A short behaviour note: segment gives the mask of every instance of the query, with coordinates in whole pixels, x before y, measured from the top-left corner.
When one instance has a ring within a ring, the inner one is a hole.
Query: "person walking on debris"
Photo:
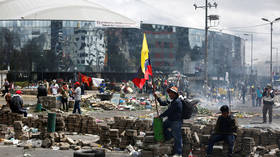
[[[13,95],[11,99],[10,106],[11,111],[14,113],[24,114],[24,117],[27,117],[27,113],[26,109],[23,108],[23,100],[21,96],[22,92],[22,91],[19,90],[15,92],[17,93]]]
[[[242,103],[245,104],[245,100],[247,89],[246,85],[242,85],[241,93],[242,99]]]
[[[68,100],[69,94],[68,90],[69,90],[66,83],[64,81],[62,88],[61,86],[60,92],[62,96],[62,97],[61,101],[62,105],[64,111],[68,112],[69,107],[68,104]]]
[[[251,86],[250,92],[252,100],[252,106],[255,107],[256,105],[256,101],[257,95],[256,90],[254,86],[255,85]]]
[[[71,92],[73,92],[75,102],[74,107],[73,113],[77,113],[76,112],[77,109],[80,115],[81,113],[80,105],[81,97],[81,92],[80,83],[78,82],[77,81],[74,85],[75,90]]]
[[[257,89],[257,97],[256,106],[259,107],[261,106],[262,94],[262,92],[259,86]]]
[[[4,90],[2,96],[2,97],[7,93],[9,93],[9,89],[10,85],[7,79],[5,79],[4,86]]]
[[[234,144],[237,134],[237,122],[233,116],[229,114],[229,108],[227,105],[223,105],[220,109],[220,110],[222,113],[222,115],[218,117],[218,119],[216,123],[215,130],[214,134],[211,135],[208,145],[207,152],[207,157],[210,157],[212,153],[214,144],[220,141],[226,141],[228,144],[229,145],[228,150],[228,157],[232,157]]]
[[[155,93],[154,95],[157,100],[160,104],[161,106],[165,106],[169,105],[168,109],[159,116],[159,118],[169,117],[164,121],[163,125],[163,129],[165,140],[170,140],[173,136],[174,140],[174,146],[173,151],[175,155],[174,156],[174,157],[178,157],[182,156],[182,135],[181,131],[182,121],[182,103],[179,97],[178,91],[177,87],[174,86],[166,90],[169,96],[172,100],[171,103],[170,103],[166,101],[162,101]]]
[[[267,113],[268,111],[269,113],[269,122],[271,125],[272,121],[272,110],[274,103],[274,91],[272,90],[272,86],[269,84],[268,84],[264,91],[262,95],[263,95],[263,123],[266,123],[267,119],[266,117]]]

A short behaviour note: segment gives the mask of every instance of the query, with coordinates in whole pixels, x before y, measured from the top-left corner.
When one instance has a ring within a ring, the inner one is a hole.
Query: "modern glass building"
[[[204,54],[205,50],[204,41],[204,30],[182,27],[142,23],[140,26],[135,22],[129,19],[90,2],[86,0],[79,0],[79,5],[76,0],[64,0],[57,2],[53,0],[46,1],[44,0],[14,0],[8,1],[0,2],[0,8],[4,12],[16,7],[17,11],[4,15],[1,10],[0,21],[0,69],[9,69],[12,79],[24,79],[28,78],[34,80],[58,78],[70,79],[74,72],[78,72],[85,73],[89,75],[103,75],[102,77],[112,77],[118,80],[131,78],[138,70],[140,63],[140,55],[143,37],[143,33],[146,33],[150,52],[153,69],[156,72],[170,73],[176,70],[186,75],[201,79],[204,68]],[[226,75],[239,77],[243,74],[245,53],[244,42],[241,38],[232,35],[209,31],[209,46],[208,46],[209,58],[208,63],[209,75],[211,79],[225,79]]]

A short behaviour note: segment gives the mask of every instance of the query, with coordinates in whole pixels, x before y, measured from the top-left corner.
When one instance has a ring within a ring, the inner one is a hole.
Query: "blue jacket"
[[[182,119],[182,103],[180,98],[177,98],[171,101],[171,103],[170,103],[167,101],[163,101],[159,98],[157,99],[161,106],[165,106],[169,105],[168,109],[162,113],[159,117],[162,118],[167,116],[170,121],[181,121]]]

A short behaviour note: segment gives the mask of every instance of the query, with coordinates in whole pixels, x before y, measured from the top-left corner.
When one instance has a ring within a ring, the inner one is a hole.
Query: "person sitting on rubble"
[[[207,157],[210,157],[212,153],[214,144],[220,141],[225,141],[229,145],[228,150],[228,157],[232,157],[234,144],[237,134],[237,129],[238,129],[237,125],[237,121],[235,119],[229,112],[229,108],[227,105],[223,105],[220,109],[220,110],[222,113],[223,114],[219,116],[217,121],[216,124],[214,132],[210,138],[208,145],[207,152]]]
[[[182,134],[181,130],[182,122],[182,103],[179,97],[178,91],[177,87],[174,86],[167,89],[167,92],[169,96],[172,100],[170,103],[167,101],[163,101],[154,93],[155,98],[157,99],[161,106],[165,106],[169,105],[168,109],[159,116],[159,118],[169,117],[164,121],[163,125],[163,129],[164,135],[166,141],[170,140],[173,136],[174,140],[174,145],[173,149],[174,155],[173,157],[181,157],[182,155]]]
[[[24,114],[24,117],[27,117],[27,111],[24,107],[23,109],[23,100],[21,96],[22,92],[22,91],[19,90],[15,92],[17,93],[13,95],[11,99],[10,106],[11,111],[14,113]]]

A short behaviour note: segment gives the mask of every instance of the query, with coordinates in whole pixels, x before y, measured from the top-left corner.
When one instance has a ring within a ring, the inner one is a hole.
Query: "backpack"
[[[22,106],[22,100],[20,96],[16,95],[12,97],[11,100],[11,105],[10,103],[11,107],[10,105],[12,112],[16,112],[19,111],[19,110]]]
[[[181,99],[182,105],[182,119],[190,119],[194,113],[195,109],[196,111],[196,106],[195,106],[199,101],[196,100],[190,101],[186,99]]]

